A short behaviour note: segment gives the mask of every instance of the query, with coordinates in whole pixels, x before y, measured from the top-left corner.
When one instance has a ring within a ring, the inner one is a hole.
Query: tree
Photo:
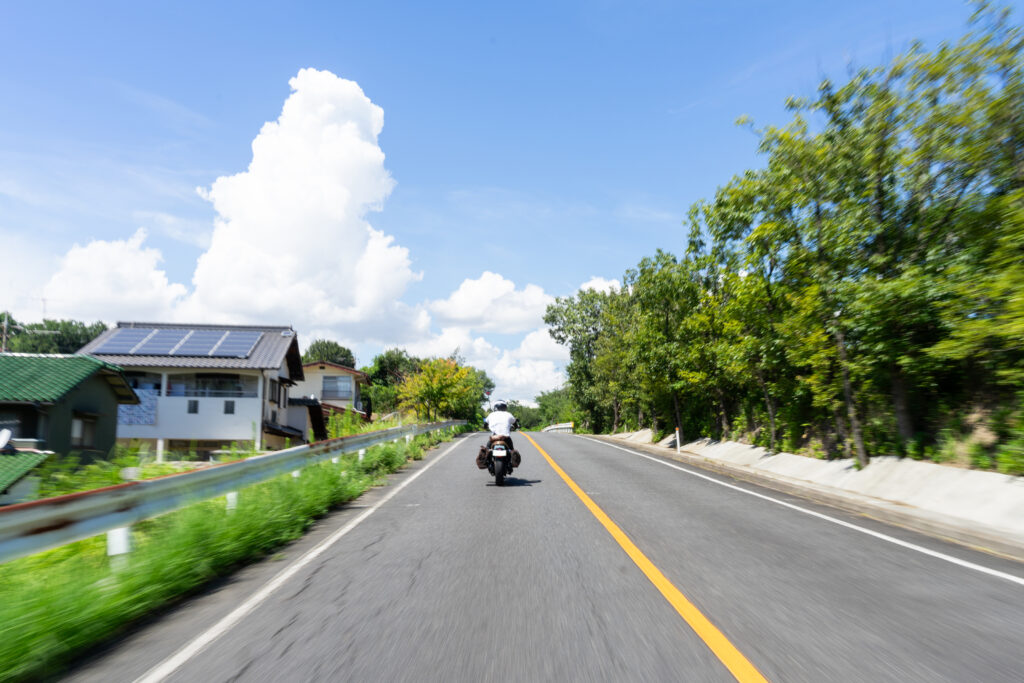
[[[370,384],[364,391],[369,395],[376,412],[380,414],[395,412],[399,406],[398,387],[409,377],[417,372],[423,360],[409,355],[404,349],[390,348],[375,356],[371,364],[361,369],[368,377]]]
[[[477,414],[480,408],[480,399],[482,392],[479,375],[474,368],[459,365],[452,359],[445,358],[422,361],[419,372],[406,378],[397,391],[401,407],[415,411],[422,419],[435,420],[444,417],[469,419]]]
[[[516,417],[522,430],[533,430],[540,427],[546,426],[543,420],[541,409],[538,407],[526,406],[515,400],[509,402],[508,407],[509,411]]]
[[[595,431],[602,431],[606,420],[601,406],[602,394],[594,379],[594,361],[596,357],[596,344],[602,332],[602,312],[609,299],[609,294],[588,289],[579,291],[575,296],[557,298],[555,302],[547,307],[543,321],[549,326],[549,333],[555,341],[569,347],[570,361],[566,368],[569,390],[573,401],[581,410],[584,422]]]
[[[315,339],[309,346],[303,354],[302,359],[304,363],[310,363],[324,361],[351,368],[355,368],[356,360],[351,350],[333,341],[324,339]]]
[[[107,329],[106,325],[99,321],[89,324],[74,320],[66,319],[59,320],[45,319],[40,323],[28,323],[19,325],[8,313],[4,313],[8,318],[8,334],[7,349],[11,352],[57,354],[73,354],[98,336]]]
[[[559,389],[541,393],[535,400],[538,404],[541,415],[541,421],[545,425],[557,424],[578,421],[578,417],[568,389],[564,387]]]
[[[623,290],[613,296],[588,294],[556,300],[545,315],[554,339],[570,347],[568,395],[592,429],[618,428],[627,405],[648,411],[654,424],[664,418],[690,433],[724,437],[743,431],[767,445],[795,449],[821,444],[830,455],[840,448],[866,466],[870,452],[922,453],[922,430],[949,431],[998,405],[1001,412],[1024,395],[1024,216],[1024,31],[1009,23],[1009,11],[975,1],[976,13],[965,36],[927,51],[917,44],[884,66],[854,70],[845,83],[822,82],[814,97],[789,99],[790,123],[756,130],[765,165],[742,173],[690,210],[688,247],[680,258],[660,250],[625,273]]]

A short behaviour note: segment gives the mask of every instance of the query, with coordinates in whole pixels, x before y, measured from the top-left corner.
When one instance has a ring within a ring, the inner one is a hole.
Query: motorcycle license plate
[[[501,446],[496,446],[493,450],[492,457],[507,457],[507,452],[505,448]]]

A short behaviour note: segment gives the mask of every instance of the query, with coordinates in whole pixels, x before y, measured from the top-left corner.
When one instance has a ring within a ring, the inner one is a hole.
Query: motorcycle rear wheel
[[[506,463],[504,458],[496,458],[494,461],[494,468],[495,482],[497,486],[503,486],[504,484],[506,472]]]

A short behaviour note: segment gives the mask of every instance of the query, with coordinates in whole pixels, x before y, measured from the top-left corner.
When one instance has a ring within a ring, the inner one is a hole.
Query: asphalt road
[[[735,681],[707,630],[695,629],[666,595],[676,589],[736,653],[770,681],[1020,681],[1024,676],[1024,585],[901,546],[772,502],[778,500],[1007,574],[1024,578],[1024,566],[722,477],[711,477],[772,498],[767,500],[688,474],[697,470],[656,461],[578,436],[557,434],[530,435],[642,554],[643,562],[632,557],[523,434],[515,436],[524,464],[501,489],[472,462],[482,435],[465,437],[437,451],[322,524],[277,560],[259,564],[147,624],[70,675],[72,681],[131,681],[157,670],[170,681]],[[200,650],[171,658],[255,594],[279,572],[372,509],[369,514]],[[644,561],[670,584],[659,589],[642,569]]]

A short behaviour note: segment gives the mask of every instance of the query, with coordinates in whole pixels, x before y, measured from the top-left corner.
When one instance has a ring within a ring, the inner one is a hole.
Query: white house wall
[[[117,433],[118,439],[164,439],[238,441],[261,440],[264,402],[264,373],[259,371],[138,367],[130,369],[160,374],[162,378],[162,394],[156,398],[155,418],[152,424],[127,424],[119,423]],[[167,391],[169,377],[182,374],[192,374],[196,372],[226,372],[258,377],[256,397],[186,397],[161,395]],[[227,399],[235,402],[234,414],[224,414],[224,403]],[[189,401],[198,401],[198,413],[190,414],[187,410]]]
[[[235,441],[252,440],[261,429],[261,398],[187,397],[162,397],[157,398],[157,410],[156,423],[152,425],[119,425],[117,437],[131,439],[170,439]],[[235,414],[224,414],[224,403],[227,399],[235,402]],[[190,414],[187,410],[189,401],[198,401],[198,413]]]
[[[313,366],[304,368],[305,379],[291,388],[291,396],[297,396],[308,397],[312,396],[318,399],[323,403],[338,407],[351,408],[357,402],[361,400],[361,386],[356,377],[348,372],[327,366],[323,371]],[[324,376],[346,376],[351,378],[353,387],[353,394],[354,400],[338,399],[324,400],[322,390]]]

